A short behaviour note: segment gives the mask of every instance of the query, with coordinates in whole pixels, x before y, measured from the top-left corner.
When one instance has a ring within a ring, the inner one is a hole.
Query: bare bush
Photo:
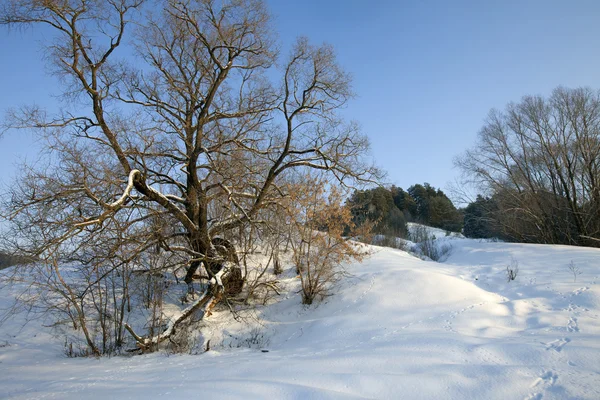
[[[255,263],[256,267],[246,275],[246,287],[244,303],[248,304],[252,301],[256,301],[261,304],[266,304],[271,300],[274,295],[280,295],[280,290],[277,279],[272,276],[269,272],[271,269],[275,270],[278,260],[278,250],[276,248],[270,247],[269,257],[264,265],[261,262]],[[277,242],[275,245],[280,246]]]
[[[74,342],[69,340],[66,336],[63,351],[65,356],[69,358],[88,357],[93,354],[90,354],[90,348],[84,344],[78,343],[74,346]]]
[[[412,231],[410,233],[410,239],[416,243],[421,254],[429,258],[434,261],[439,262],[443,261],[448,258],[452,251],[452,246],[450,243],[446,243],[440,246],[436,243],[436,235],[430,234],[426,226],[418,225],[413,227]]]
[[[435,261],[439,259],[439,251],[436,245],[435,238],[434,234],[433,236],[428,236],[423,240],[418,243],[418,247],[422,254],[426,256]]]
[[[273,273],[276,275],[281,275],[283,272],[283,268],[280,260],[278,254],[276,254],[274,260]]]
[[[507,281],[510,282],[515,280],[517,276],[519,271],[519,268],[518,261],[512,257],[510,265],[506,266],[506,271]]]
[[[569,271],[572,273],[573,277],[573,282],[576,282],[577,276],[582,274],[582,272],[579,267],[575,264],[573,260],[572,259],[570,263],[568,266]]]
[[[441,262],[446,261],[451,254],[453,250],[453,246],[449,243],[446,243],[441,245],[438,249],[438,254],[436,259],[432,258],[434,261]]]
[[[416,243],[420,243],[430,239],[430,236],[426,226],[422,225],[414,225],[411,227],[413,228],[409,230],[409,235],[408,235],[410,240]]]
[[[260,349],[268,346],[270,342],[270,338],[266,334],[265,330],[259,327],[254,327],[248,332],[244,333],[240,335],[233,335],[229,334],[227,339],[226,337],[221,344],[221,347],[236,348],[245,348]]]
[[[405,240],[394,236],[384,235],[380,235],[373,236],[372,244],[379,246],[392,248],[406,251],[410,250]]]
[[[297,236],[292,243],[293,257],[301,282],[303,304],[311,305],[315,300],[322,299],[330,294],[331,287],[344,274],[343,263],[353,260],[362,260],[368,253],[362,244],[354,242],[343,236],[345,231],[355,231],[350,208],[342,205],[344,195],[334,187],[330,188],[329,193],[325,191],[326,185],[322,179],[305,176],[302,190],[296,191],[296,195],[291,198],[291,211],[296,215],[302,215],[303,219],[297,220],[295,225]],[[359,236],[364,236],[364,232],[352,232]]]

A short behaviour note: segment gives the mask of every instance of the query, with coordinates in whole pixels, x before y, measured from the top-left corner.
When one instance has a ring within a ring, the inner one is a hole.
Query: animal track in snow
[[[376,280],[374,275],[370,275],[370,281],[369,286],[356,298],[343,307],[337,310],[332,313],[333,316],[337,315],[350,308],[353,307],[361,300],[371,292],[375,284]],[[307,324],[305,321],[299,328],[292,332],[292,334],[283,342],[285,343],[289,342],[293,338],[300,338],[303,334],[303,329]],[[337,331],[341,336],[346,336],[350,334],[350,332],[339,330]],[[358,278],[359,280],[355,285],[359,283],[362,279]]]
[[[587,285],[586,287],[581,287],[572,291],[568,297],[571,299],[567,307],[562,310],[566,311],[570,313],[568,321],[566,327],[567,332],[580,332],[578,321],[578,317],[580,316],[582,312],[586,312],[590,310],[575,303],[575,298],[584,292],[590,289]]]
[[[576,317],[570,317],[568,322],[567,325],[567,331],[570,332],[579,332],[579,329],[577,319]]]
[[[506,361],[503,360],[495,355],[491,352],[482,347],[479,347],[475,349],[474,353],[484,362],[495,365],[507,365]]]
[[[567,338],[562,338],[553,341],[546,344],[545,345],[546,350],[553,350],[557,352],[561,352],[563,347],[571,341],[571,339]]]
[[[540,379],[545,383],[549,383],[549,385],[553,385],[556,381],[558,379],[558,375],[555,372],[551,371],[546,371],[545,373],[541,375],[539,379]]]
[[[530,394],[527,398],[526,396],[525,400],[541,400],[543,397],[544,396],[540,393],[534,393],[532,394]]]
[[[555,384],[558,379],[558,375],[556,372],[549,370],[543,371],[541,375],[533,382],[530,388],[537,388],[541,386],[543,391],[547,390],[547,389]],[[530,394],[524,400],[541,400],[543,397],[543,392],[536,392]]]
[[[459,315],[475,308],[487,304],[486,301],[472,304],[456,311],[444,313],[419,320],[413,321],[396,329],[372,336],[352,343],[344,344],[341,340],[345,334],[336,338],[339,342],[327,349],[319,351],[300,354],[294,354],[290,356],[306,357],[313,355],[317,355],[328,354],[337,351],[343,351],[363,346],[367,343],[375,341],[384,342],[388,342],[398,335],[400,332],[413,326],[436,320],[444,319],[446,323],[443,327],[452,332],[457,333],[452,327],[452,323],[451,321]],[[486,360],[491,363],[501,365],[503,362],[499,359],[488,352],[488,358],[493,360]]]
[[[590,289],[589,287],[582,287],[577,289],[572,292],[571,296],[575,296],[579,295],[584,292]]]

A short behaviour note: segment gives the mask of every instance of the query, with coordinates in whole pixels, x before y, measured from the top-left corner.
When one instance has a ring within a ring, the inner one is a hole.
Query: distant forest
[[[0,270],[14,265],[20,264],[24,264],[28,263],[32,261],[32,258],[23,256],[15,255],[11,255],[6,253],[0,252]]]
[[[373,233],[387,236],[408,238],[407,222],[415,222],[453,232],[461,232],[468,238],[498,239],[509,242],[567,244],[572,244],[597,247],[600,242],[589,236],[578,234],[575,228],[565,228],[565,224],[571,227],[577,226],[564,203],[562,208],[553,208],[550,203],[558,197],[547,193],[538,193],[538,201],[546,205],[538,208],[548,214],[541,218],[531,211],[532,219],[523,217],[522,212],[527,211],[527,207],[515,207],[511,197],[501,191],[489,197],[478,195],[475,200],[463,208],[456,208],[443,191],[426,183],[412,185],[406,191],[399,187],[393,186],[388,188],[382,187],[360,191],[355,191],[346,204],[352,208],[353,221],[358,227],[368,222],[373,224]],[[588,240],[575,240],[578,236]]]
[[[406,191],[399,187],[393,186],[389,188],[379,187],[369,190],[355,191],[347,203],[351,207],[355,225],[361,225],[368,221],[374,224],[373,233],[389,236],[407,237],[407,222],[416,222],[454,232],[460,232],[463,226],[463,213],[457,209],[443,191],[435,188],[428,183],[411,185]]]

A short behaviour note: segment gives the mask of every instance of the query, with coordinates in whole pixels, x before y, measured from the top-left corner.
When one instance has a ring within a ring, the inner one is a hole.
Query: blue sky
[[[358,96],[344,111],[346,117],[359,121],[371,139],[373,156],[378,164],[388,172],[388,182],[406,188],[412,184],[427,182],[443,189],[460,174],[452,166],[452,159],[473,144],[485,117],[491,108],[503,108],[509,101],[517,101],[525,94],[548,94],[558,85],[570,87],[587,86],[600,90],[600,1],[445,1],[311,0],[296,1],[268,0],[268,5],[273,13],[284,51],[300,35],[307,36],[315,43],[327,42],[335,46],[341,65],[354,76],[354,89]],[[0,44],[3,54],[0,64],[0,113],[9,107],[32,102],[51,107],[56,101],[50,94],[59,94],[54,79],[46,74],[38,42],[44,35],[36,29],[10,30],[0,27]],[[33,160],[39,147],[27,132],[8,132],[0,141],[0,182],[8,183],[16,171],[15,164],[24,157]]]

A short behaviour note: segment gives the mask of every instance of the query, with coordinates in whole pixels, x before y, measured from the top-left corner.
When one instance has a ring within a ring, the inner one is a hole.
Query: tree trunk
[[[239,259],[234,245],[228,240],[218,237],[214,237],[211,241],[212,246],[220,257],[231,264],[228,272],[223,278],[224,294],[227,296],[234,296],[241,293],[244,282],[239,264]],[[185,282],[192,288],[193,277],[202,263],[199,261],[193,261],[186,272]],[[224,268],[224,262],[209,261],[205,264],[209,276],[212,277]]]
[[[180,325],[196,312],[201,310],[202,314],[200,319],[211,315],[211,312],[214,307],[222,298],[225,293],[223,281],[227,279],[228,273],[235,270],[235,268],[231,270],[224,268],[211,279],[210,285],[207,290],[177,317],[170,321],[166,329],[161,334],[150,337],[143,337],[136,334],[132,327],[126,323],[125,328],[132,336],[136,341],[139,348],[143,351],[153,351],[157,349],[159,344],[173,336]]]

